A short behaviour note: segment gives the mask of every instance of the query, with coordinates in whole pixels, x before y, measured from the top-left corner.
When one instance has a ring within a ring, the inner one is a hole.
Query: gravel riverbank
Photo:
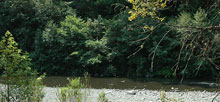
[[[160,102],[160,97],[161,91],[151,90],[128,90],[110,89],[89,89],[90,95],[88,96],[89,102],[97,102],[98,95],[103,91],[106,93],[106,96],[109,100],[109,102]],[[186,92],[166,92],[166,96],[169,98],[174,98],[180,100],[177,102],[212,102],[212,99],[219,93],[215,92],[199,91],[190,91]],[[44,89],[45,95],[43,102],[59,102],[56,93],[57,89],[55,88],[48,87]],[[216,98],[214,102],[220,102],[220,96]]]

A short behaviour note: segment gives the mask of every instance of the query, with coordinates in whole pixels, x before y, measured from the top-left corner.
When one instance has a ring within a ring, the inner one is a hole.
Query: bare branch
[[[126,58],[130,58],[130,57],[135,55],[137,53],[142,49],[143,49],[145,44],[147,40],[150,36],[151,35],[152,35],[154,31],[155,30],[151,31],[151,33],[145,37],[144,38],[131,42],[133,43],[141,41],[145,40],[144,41],[141,45],[136,48],[137,49],[139,50],[137,50]],[[162,24],[158,24],[155,28],[155,29],[160,25]]]
[[[216,64],[214,62],[211,58],[207,57],[208,61],[213,65],[215,66],[217,70],[220,70],[220,66],[219,66]]]
[[[190,26],[192,27],[186,26],[179,26],[167,24],[166,25],[177,28],[191,29],[204,30],[220,30],[220,25],[216,26],[204,27],[194,27]]]
[[[193,54],[194,49],[192,49],[192,51],[189,57],[188,58],[187,62],[185,66],[185,67],[182,72],[183,72],[183,75],[181,79],[180,83],[182,83],[185,75],[184,73],[188,66],[190,60]]]
[[[212,102],[214,102],[214,101],[220,94],[219,92],[212,100]]]
[[[154,60],[156,52],[156,51],[158,47],[165,37],[171,30],[169,30],[169,32],[168,30],[160,40],[154,50],[153,53],[151,64],[151,70],[150,68],[151,72],[153,72],[153,68]]]

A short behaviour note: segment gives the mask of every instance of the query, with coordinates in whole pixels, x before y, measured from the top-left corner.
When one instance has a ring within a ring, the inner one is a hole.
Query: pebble
[[[89,90],[90,94],[88,97],[90,102],[97,102],[98,95],[103,91],[106,93],[106,96],[109,100],[109,102],[160,102],[160,93],[162,92],[155,90],[128,90],[110,89],[91,89]],[[217,93],[217,92],[199,91],[189,91],[187,92],[166,92],[166,96],[169,98],[174,98],[180,100],[184,102],[211,102]],[[44,98],[43,101],[44,102],[59,102],[56,92],[57,88],[53,88],[47,87],[44,90],[45,94],[46,93]],[[126,93],[130,91],[135,91],[135,95],[127,94]],[[220,96],[216,98],[217,99],[213,102],[219,102],[220,98]],[[84,102],[88,102],[88,101],[84,101]]]

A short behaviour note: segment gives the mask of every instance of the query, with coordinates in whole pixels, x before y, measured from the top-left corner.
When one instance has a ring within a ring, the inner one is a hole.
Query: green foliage
[[[218,48],[218,45],[215,45],[219,42],[215,40],[216,38],[214,37],[218,36],[218,33],[210,29],[211,30],[205,29],[207,28],[211,26],[212,26],[211,21],[212,20],[208,19],[208,15],[206,11],[203,9],[199,8],[195,14],[188,13],[184,12],[180,14],[180,16],[176,19],[176,23],[172,24],[173,25],[178,26],[173,28],[177,31],[178,31],[177,36],[177,37],[182,44],[182,48],[183,56],[184,54],[189,58],[183,59],[185,58],[181,58],[181,61],[184,61],[184,59],[186,64],[187,60],[190,60],[191,64],[194,64],[190,67],[194,66],[197,67],[197,70],[203,69],[201,70],[206,71],[204,70],[209,71],[215,76],[217,74],[209,69],[212,67],[208,68],[206,67],[211,65],[209,64],[214,63],[216,62],[215,61],[213,58],[212,60],[213,56],[218,56],[218,51],[215,49]],[[182,71],[182,73],[183,75],[187,73],[189,71]],[[204,62],[211,61],[211,63],[206,63]],[[189,57],[191,53],[192,57]],[[190,73],[193,73],[192,69]],[[216,61],[217,64],[219,62],[217,61]]]
[[[184,35],[183,35],[179,38],[183,39],[187,37],[193,33],[198,32],[200,31],[198,29],[186,28],[189,27],[198,27],[196,28],[206,27],[210,26],[210,24],[207,17],[207,13],[205,12],[206,11],[200,8],[192,17],[192,14],[191,13],[183,12],[182,12],[176,21],[176,25],[180,27],[176,29],[181,33],[179,34],[186,34]],[[187,34],[189,35],[186,35]]]
[[[1,52],[0,59],[1,57],[0,67],[3,72],[2,73],[2,78],[1,82],[3,87],[0,90],[0,95],[1,101],[13,102],[17,101],[28,102],[30,101],[35,102],[41,102],[44,95],[42,91],[43,87],[42,81],[41,79],[45,76],[39,76],[41,77],[37,78],[37,73],[33,71],[30,66],[32,64],[30,63],[31,59],[29,58],[27,53],[23,54],[21,50],[17,48],[18,44],[14,41],[14,39],[12,35],[8,30],[3,37],[0,43],[0,54]]]
[[[107,18],[111,18],[118,14],[124,10],[126,5],[129,5],[127,1],[128,0],[76,0],[78,1],[71,0],[71,4],[70,6],[74,9],[76,9],[77,15],[81,16],[81,17],[85,18],[89,17],[90,18],[97,18],[100,14],[103,17]]]
[[[67,87],[62,87],[58,92],[58,94],[57,92],[60,102],[82,102],[82,95],[81,88],[83,88],[83,84],[80,82],[80,78],[75,78],[77,79],[75,79],[70,80],[69,78],[69,85],[68,83]]]
[[[64,18],[62,17],[70,13],[68,10],[70,8],[67,8],[65,3],[61,2],[57,3],[56,2],[55,0],[28,0],[30,1],[24,0],[3,0],[1,1],[0,2],[0,10],[1,16],[0,14],[1,28],[0,33],[6,32],[6,30],[10,30],[11,32],[15,33],[15,38],[18,42],[20,47],[25,51],[33,51],[35,46],[34,44],[35,38],[39,31],[40,31],[44,28],[48,21],[52,20],[57,21],[54,23],[57,23]]]
[[[89,85],[88,80],[88,74],[87,71],[84,75],[85,82],[83,84],[82,81],[79,79],[81,78],[69,79],[68,78],[69,82],[66,87],[58,88],[57,92],[57,96],[58,96],[60,102],[88,102],[89,100],[88,101],[89,90],[88,83]]]
[[[78,18],[74,15],[68,15],[70,16],[66,16],[65,20],[63,21],[58,25],[51,21],[49,22],[48,23],[45,29],[42,34],[38,36],[37,44],[40,44],[37,46],[39,46],[36,50],[33,55],[33,60],[34,64],[38,69],[39,71],[43,72],[47,72],[47,74],[51,74],[58,75],[56,74],[63,75],[68,75],[72,74],[72,71],[74,67],[76,70],[79,64],[78,61],[79,59],[78,54],[81,54],[83,50],[84,46],[84,42],[87,36],[87,32],[88,28],[85,23],[82,19]],[[44,61],[49,62],[45,65]],[[76,53],[74,55],[73,51],[74,52]],[[53,71],[50,70],[52,69]]]
[[[218,15],[216,9],[220,9],[216,6],[217,1],[204,1],[193,0],[189,1],[184,1],[179,4],[177,0],[175,5],[180,7],[176,9],[181,12],[177,19],[169,16],[166,17],[171,18],[171,21],[174,19],[175,23],[167,24],[166,22],[164,23],[171,27],[171,28],[167,28],[173,30],[172,28],[177,31],[177,33],[174,37],[172,34],[172,40],[177,39],[177,42],[182,44],[180,48],[179,56],[175,52],[174,56],[178,56],[177,59],[177,63],[173,65],[175,71],[174,72],[174,76],[178,73],[184,77],[185,76],[192,77],[193,73],[197,73],[201,68],[205,68],[206,71],[211,71],[213,76],[217,75],[214,70],[210,65],[215,66],[218,70],[219,62],[212,56],[219,56],[218,51],[215,49],[220,47],[215,42],[214,37],[219,34],[214,31],[219,29],[214,27],[220,27],[215,23],[211,23],[213,19],[219,22],[216,18]],[[160,10],[163,12],[170,12],[168,10],[160,9],[167,6],[166,4],[171,3],[170,7],[173,8],[172,2],[167,1],[163,0],[148,1],[136,0],[129,0],[133,5],[133,11],[130,11],[131,15],[129,18],[130,22],[135,19],[139,16],[145,17],[150,16],[159,20],[163,21],[163,19],[158,16]],[[151,64],[155,63],[154,62],[155,56],[160,56],[169,53],[165,50],[160,48],[160,41],[165,40],[162,38],[158,43],[156,39],[153,39],[154,45],[156,45],[152,59],[153,59]],[[146,23],[147,26],[144,26],[145,30],[149,28],[149,23]],[[166,74],[170,75],[170,72],[174,69],[166,72]],[[215,12],[210,13],[209,10],[215,10]],[[152,25],[150,30],[153,31],[154,29]],[[159,74],[163,72],[160,68]],[[208,60],[210,63],[203,63]],[[192,69],[192,67],[197,67],[196,69]],[[206,9],[200,9],[204,7]],[[170,61],[174,61],[172,58]],[[209,4],[205,4],[205,2],[208,3]],[[184,55],[186,57],[181,57]],[[160,61],[155,61],[161,63]],[[162,43],[163,45],[166,43]],[[216,16],[209,16],[214,15]],[[166,48],[170,49],[169,47]],[[174,11],[176,10],[171,10]]]
[[[155,76],[164,76],[166,78],[171,78],[173,76],[173,72],[171,68],[167,68],[165,66],[164,68],[160,68],[160,71],[159,69],[156,73],[155,71]]]
[[[0,24],[1,28],[0,33],[10,30],[14,33],[15,39],[19,44],[19,48],[30,53],[31,62],[34,63],[30,66],[41,73],[45,72],[49,75],[81,76],[88,71],[93,76],[105,76],[109,77],[116,76],[139,77],[172,77],[173,73],[178,77],[183,74],[188,78],[195,77],[194,74],[200,70],[196,77],[211,76],[216,76],[218,72],[215,68],[219,65],[219,32],[214,30],[204,29],[213,26],[218,26],[220,20],[219,13],[219,7],[217,1],[211,0],[176,0],[176,2],[167,0],[118,0],[32,0],[28,1],[22,0],[4,0],[0,2]],[[154,72],[151,72],[152,66]],[[171,31],[165,35],[170,29]],[[185,64],[188,64],[186,69]],[[178,66],[173,66],[177,64],[178,62]],[[134,21],[129,21],[129,19]],[[189,57],[190,61],[188,62]]]
[[[166,92],[165,91],[161,91],[160,96],[160,98],[161,102],[185,102],[183,100],[176,98],[167,97]]]
[[[111,66],[107,67],[104,73],[104,76],[112,76],[116,77],[117,75],[117,67],[116,69],[113,65],[109,65]]]
[[[65,17],[67,18],[58,25],[51,21],[49,22],[48,23],[46,27],[41,36],[38,36],[39,42],[38,41],[39,46],[36,50],[34,56],[33,63],[38,67],[39,71],[45,72],[46,70],[47,74],[49,74],[54,73],[52,74],[57,74],[61,75],[61,73],[66,74],[64,75],[69,75],[73,74],[77,76],[76,72],[81,72],[77,74],[81,75],[87,70],[80,67],[92,67],[96,66],[100,63],[102,63],[107,60],[107,55],[110,50],[109,49],[106,45],[107,44],[107,40],[104,36],[104,26],[106,26],[102,23],[102,19],[101,17],[97,20],[92,21],[94,20],[89,19],[88,21],[85,21],[79,18],[74,15],[70,15]],[[50,63],[46,65],[45,65],[44,61],[50,61]],[[52,68],[53,72],[50,70]]]
[[[99,95],[98,99],[96,100],[99,102],[108,102],[108,98],[106,98],[106,95],[103,90]]]

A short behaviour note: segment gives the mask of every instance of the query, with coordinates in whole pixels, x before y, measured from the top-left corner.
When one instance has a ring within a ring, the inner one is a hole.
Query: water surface
[[[176,90],[187,91],[205,91],[203,90],[210,91],[220,91],[216,86],[217,84],[213,83],[215,82],[206,81],[202,81],[196,80],[198,81],[192,80],[184,80],[182,84],[180,84],[180,82],[176,80],[166,79],[161,78],[157,78],[145,80],[136,80],[125,78],[89,78],[89,85],[91,88],[100,89],[104,88],[111,89],[140,89],[159,90],[163,90],[172,91]],[[65,86],[68,82],[67,77],[64,77],[54,76],[52,77],[46,77],[43,81],[46,86],[51,87],[59,86],[60,87]],[[82,78],[81,78],[82,80],[84,79]]]

